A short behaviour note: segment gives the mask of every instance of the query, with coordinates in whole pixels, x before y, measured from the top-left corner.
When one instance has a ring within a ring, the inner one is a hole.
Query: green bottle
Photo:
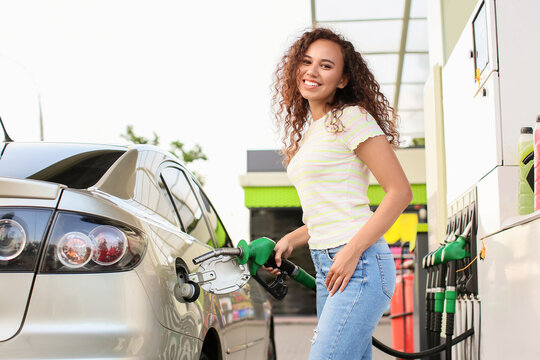
[[[533,158],[533,131],[532,127],[522,127],[520,136],[518,142],[519,166],[518,204],[519,208],[519,214],[523,215],[531,213],[534,211],[534,173],[533,168],[534,163]]]

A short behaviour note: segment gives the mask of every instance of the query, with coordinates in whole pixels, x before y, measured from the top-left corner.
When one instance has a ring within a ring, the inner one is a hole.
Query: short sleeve
[[[355,106],[346,108],[341,119],[344,129],[339,135],[343,143],[349,150],[354,151],[358,145],[369,138],[381,135],[385,135],[373,117],[366,111]]]

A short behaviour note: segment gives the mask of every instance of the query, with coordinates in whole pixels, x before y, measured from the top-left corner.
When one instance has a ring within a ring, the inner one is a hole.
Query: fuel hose
[[[372,338],[372,342],[375,347],[384,352],[392,356],[405,359],[417,359],[433,355],[442,352],[471,336],[474,334],[474,329],[472,328],[463,333],[456,337],[451,340],[451,344],[441,344],[437,346],[423,351],[412,353],[401,352],[389,347],[378,340],[374,337]]]
[[[315,279],[308,273],[303,269],[290,261],[282,257],[281,265],[278,267],[280,270],[285,272],[296,281],[305,286],[306,288],[314,290],[316,289]],[[273,255],[269,257],[266,264],[272,267],[277,267],[275,262],[274,253],[271,254]]]

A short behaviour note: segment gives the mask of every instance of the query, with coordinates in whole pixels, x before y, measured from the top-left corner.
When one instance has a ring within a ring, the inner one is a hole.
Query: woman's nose
[[[312,64],[308,66],[306,73],[311,76],[314,76],[318,75],[317,67],[313,64]]]

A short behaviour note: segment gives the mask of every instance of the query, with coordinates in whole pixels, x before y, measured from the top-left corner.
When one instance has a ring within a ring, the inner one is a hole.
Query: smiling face
[[[324,39],[320,39],[313,42],[308,48],[304,56],[302,63],[298,69],[297,80],[298,88],[303,98],[308,100],[313,117],[316,120],[323,116],[329,109],[328,105],[333,99],[338,88],[344,88],[347,84],[348,78],[343,74],[344,66],[344,61],[341,49],[339,45],[332,41]]]

